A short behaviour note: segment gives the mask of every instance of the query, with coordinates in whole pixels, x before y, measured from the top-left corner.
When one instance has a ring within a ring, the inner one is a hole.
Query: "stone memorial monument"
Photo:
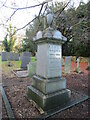
[[[27,65],[28,67],[27,66],[28,70],[28,76],[30,76],[30,77],[35,74],[36,74],[36,62],[31,62]]]
[[[77,67],[75,71],[78,73],[81,73],[82,72],[79,66],[79,58],[77,58]]]
[[[43,31],[39,31],[36,36],[36,40],[35,41],[37,45],[37,60],[36,71],[36,75],[33,76],[32,85],[30,86],[28,86],[27,94],[28,98],[34,101],[43,111],[47,112],[52,109],[54,109],[65,104],[70,100],[71,96],[71,91],[68,89],[66,89],[66,79],[62,77],[62,64],[61,66],[62,58],[62,44],[67,40],[62,34],[62,33],[57,30],[54,29],[50,26],[52,26],[53,18],[53,14],[51,10],[48,10],[47,15],[47,23],[49,27],[45,30]]]
[[[7,52],[7,60],[10,61],[19,61],[19,54],[17,53],[11,52]]]
[[[27,65],[28,65],[30,61],[30,57],[26,56],[23,56],[21,62],[21,68],[26,69],[27,69]]]
[[[27,56],[30,57],[31,55],[31,53],[29,52],[22,52],[20,55],[20,59],[21,61],[23,56]]]
[[[3,61],[7,61],[7,52],[2,52],[1,55],[1,60]]]
[[[71,57],[70,56],[66,56],[65,59],[65,67],[64,72],[66,73],[70,73],[71,69]]]
[[[23,52],[20,56],[21,64],[21,68],[26,69],[27,69],[27,65],[28,65],[30,61],[30,57],[31,53],[29,52]]]

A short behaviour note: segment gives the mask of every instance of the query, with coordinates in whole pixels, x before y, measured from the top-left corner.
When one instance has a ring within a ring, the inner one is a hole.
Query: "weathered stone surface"
[[[45,43],[47,44],[42,44],[38,45],[37,57],[37,61],[36,74],[42,77],[47,78],[60,77],[62,73],[61,64],[61,53],[62,55],[61,49],[62,51],[61,45],[51,44]],[[42,56],[44,57],[41,57]]]
[[[7,52],[2,52],[1,55],[1,60],[3,61],[7,61]]]
[[[36,76],[35,74],[33,77],[32,86],[33,86],[37,89],[44,93],[44,94],[48,94],[54,92],[64,89],[66,89],[66,79],[64,78],[59,78],[61,77],[57,78],[46,79]]]
[[[40,107],[45,111],[49,111],[47,110],[54,109],[56,107],[60,106],[61,104],[61,106],[65,104],[70,100],[71,94],[70,90],[66,89],[65,90],[61,90],[57,92],[51,94],[45,95],[43,93],[31,86],[29,86],[28,89],[27,95],[29,99],[31,99],[39,105],[39,107]]]
[[[30,57],[31,55],[31,53],[29,52],[24,52],[20,54],[20,59],[21,61],[23,56],[27,56]]]
[[[78,73],[79,73],[83,72],[80,70],[79,63],[79,58],[77,58],[77,67],[75,71]]]
[[[65,73],[70,73],[71,67],[71,57],[70,56],[66,56],[65,59],[65,71],[64,69]]]
[[[21,64],[21,68],[26,69],[27,69],[27,65],[28,65],[30,61],[30,57],[26,56],[23,56],[22,59]]]
[[[28,65],[28,76],[32,76],[32,75],[36,74],[36,62],[30,62]]]
[[[48,9],[47,20],[47,22],[49,26],[48,28],[42,31],[37,33],[36,37],[34,40],[37,45],[37,59],[36,74],[33,78],[32,86],[29,86],[28,89],[28,93],[27,91],[28,98],[32,99],[33,101],[37,103],[37,105],[43,109],[45,111],[47,111],[55,108],[56,107],[61,106],[66,103],[66,102],[70,100],[71,93],[70,90],[66,89],[66,80],[60,76],[62,76],[62,45],[66,40],[67,42],[67,38],[66,38],[62,35],[60,31],[57,30],[52,28],[51,26],[52,20],[53,22],[52,11],[51,13]]]
[[[19,61],[19,54],[18,53],[14,53],[13,56],[13,60],[18,61]]]
[[[8,52],[7,53],[7,60],[12,61],[18,61],[19,59],[19,54],[18,53]]]

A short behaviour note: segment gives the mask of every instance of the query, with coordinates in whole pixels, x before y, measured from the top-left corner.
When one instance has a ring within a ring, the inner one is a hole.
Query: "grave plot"
[[[79,74],[71,74],[70,72],[72,68],[70,67],[71,63],[71,58],[69,57],[67,58],[65,68],[66,68],[65,73],[69,72],[69,74],[62,74],[62,45],[67,39],[62,35],[60,31],[51,28],[51,24],[53,19],[51,18],[53,18],[52,12],[48,11],[47,17],[48,27],[41,36],[38,36],[39,33],[42,34],[40,32],[36,34],[37,38],[36,40],[37,46],[37,57],[36,74],[32,78],[28,77],[24,78],[19,78],[16,76],[13,78],[9,78],[8,80],[8,76],[3,76],[2,83],[9,102],[11,104],[14,115],[16,119],[19,118],[41,118],[45,119],[49,117],[54,118],[54,120],[56,115],[59,118],[68,118],[68,109],[69,111],[69,117],[72,118],[80,117],[83,118],[88,118],[88,106],[87,102],[89,101],[88,98],[88,75],[83,73]],[[20,59],[23,61],[23,58],[26,66],[27,57],[25,56]],[[49,17],[52,19],[51,22],[49,18]],[[62,116],[60,115],[61,113],[62,111]],[[67,64],[68,65],[70,66],[68,68]],[[66,84],[66,80],[67,82],[67,87]],[[82,107],[83,105],[83,109],[82,111]],[[42,37],[42,39],[39,38]],[[68,70],[66,69],[69,68]],[[77,114],[80,113],[79,115]]]
[[[40,113],[35,106],[33,106],[32,102],[28,101],[26,97],[24,96],[26,96],[27,86],[29,86],[31,84],[32,80],[33,79],[28,77],[26,78],[17,78],[15,75],[13,78],[9,78],[9,76],[4,76],[3,74],[3,85],[5,92],[12,107],[12,108],[15,118],[39,118],[41,116]],[[67,80],[67,86],[72,92],[72,99],[76,99],[81,96],[82,96],[82,94],[82,93],[87,94],[88,94],[88,75],[86,74],[74,74],[70,75],[72,74],[64,75],[63,73],[63,76],[65,76]],[[74,106],[68,109],[66,109],[54,115],[54,114],[49,118],[56,118],[56,117],[60,119],[61,118],[87,118],[88,116],[88,100],[84,101],[86,102],[82,102],[77,105]],[[3,115],[4,113],[7,118],[7,116],[5,110],[3,110]],[[74,90],[79,91],[81,94],[77,94],[79,93],[74,91]]]
[[[30,59],[30,57],[31,53],[29,52],[23,52],[23,54],[22,52],[20,56],[21,64],[20,68],[16,69],[17,70],[12,70],[13,73],[18,77],[27,77],[28,76],[28,72],[27,67],[30,62],[31,57]]]
[[[7,71],[5,69],[6,66],[2,67],[2,71],[3,87],[4,89],[13,111],[15,118],[37,118],[41,116],[40,113],[35,106],[33,106],[32,102],[29,102],[25,96],[26,96],[27,86],[31,85],[32,79],[32,78],[27,77],[23,78],[19,78],[16,76],[10,76],[13,74],[11,73],[6,74],[4,73],[11,70],[9,67],[7,67]],[[74,91],[73,93],[73,89],[80,92],[81,93],[88,94],[88,71],[85,69],[88,67],[88,63],[80,63],[80,67],[83,72],[84,73],[80,74],[73,72],[75,69],[76,63],[71,62],[71,73],[66,75],[62,74],[63,77],[66,77],[67,81],[67,88],[69,88],[72,92],[72,97],[73,99],[78,97],[80,95],[82,96],[82,94],[79,94],[76,92]],[[73,118],[88,118],[88,100],[84,101],[86,102],[79,103],[79,104],[72,107],[68,109],[62,111],[54,115],[54,114],[49,118]],[[8,118],[8,116],[4,103],[1,104],[3,105],[2,108],[3,108],[2,113],[3,111],[2,115],[4,118]],[[4,65],[3,63],[2,65]]]

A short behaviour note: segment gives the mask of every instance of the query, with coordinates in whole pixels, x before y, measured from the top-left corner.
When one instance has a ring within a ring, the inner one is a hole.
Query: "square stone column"
[[[59,106],[63,105],[69,101],[71,96],[71,91],[67,89],[66,88],[66,79],[62,77],[62,45],[64,41],[59,39],[49,38],[44,38],[36,40],[37,46],[37,60],[36,75],[33,76],[33,78],[32,85],[28,87],[28,91],[27,92],[28,98],[33,100],[37,105],[43,109],[43,111],[47,111],[46,112],[49,110],[54,109]]]
[[[62,47],[61,45],[57,45],[52,43],[46,43],[44,44],[39,44],[37,50],[37,61],[36,74],[39,76],[46,78],[61,77],[62,75],[61,61],[62,51]]]

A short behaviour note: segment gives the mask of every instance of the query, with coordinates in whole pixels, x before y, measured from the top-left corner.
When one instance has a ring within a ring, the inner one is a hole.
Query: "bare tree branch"
[[[58,15],[57,15],[56,19],[59,17],[60,14],[64,11],[65,8],[67,7],[69,3],[71,2],[71,0],[69,0],[69,2],[62,8],[62,10],[60,9],[55,12],[55,14],[58,13]],[[59,12],[59,13],[58,12]]]
[[[42,5],[38,15],[39,24],[40,26],[40,15],[44,5],[43,3]]]
[[[19,9],[16,9],[7,20],[6,22],[8,22],[10,19],[11,21],[11,19],[17,11]]]
[[[25,7],[24,8],[14,8],[16,10],[11,14],[11,16],[9,17],[6,22],[7,22],[12,19],[11,19],[18,10],[28,9],[28,8],[33,8],[33,7],[41,6],[41,8],[39,12],[39,15],[38,16],[40,16],[42,9],[43,9],[44,4],[48,3],[48,2],[44,2],[33,6]],[[39,19],[39,18],[38,18]],[[39,21],[40,21],[40,20]]]
[[[20,30],[25,28],[26,27],[31,23],[37,18],[39,17],[37,16],[29,22],[24,26],[16,30],[16,32]]]
[[[28,9],[40,6],[43,4],[43,5],[49,2],[44,2],[36,5],[25,7],[18,8],[14,7],[11,7],[4,5],[4,7],[16,10],[16,9],[21,10]]]
[[[1,9],[4,5],[5,7],[5,5],[7,1],[7,0],[3,3],[4,2],[0,1],[2,4],[2,6],[0,7]]]
[[[10,7],[3,5],[6,7],[10,8],[11,9],[15,9],[15,10],[7,21],[12,18],[13,15],[19,10],[21,10],[35,7],[40,6],[41,6],[38,16],[37,16],[25,25],[22,27],[17,29],[16,32],[22,29],[23,29],[33,22],[34,20],[38,18],[40,23],[40,19],[39,18],[44,5],[47,4],[49,3],[47,2],[50,2],[52,0],[48,1],[32,6],[31,6],[20,8],[16,8]],[[64,6],[62,10],[60,10],[60,9],[55,12],[55,14],[59,12],[58,16],[57,17],[60,15],[63,10],[67,7],[71,0],[69,0],[69,2]],[[44,11],[44,14],[46,9],[47,9],[47,5],[46,6],[46,7]],[[43,15],[43,17],[44,17],[44,16]]]

